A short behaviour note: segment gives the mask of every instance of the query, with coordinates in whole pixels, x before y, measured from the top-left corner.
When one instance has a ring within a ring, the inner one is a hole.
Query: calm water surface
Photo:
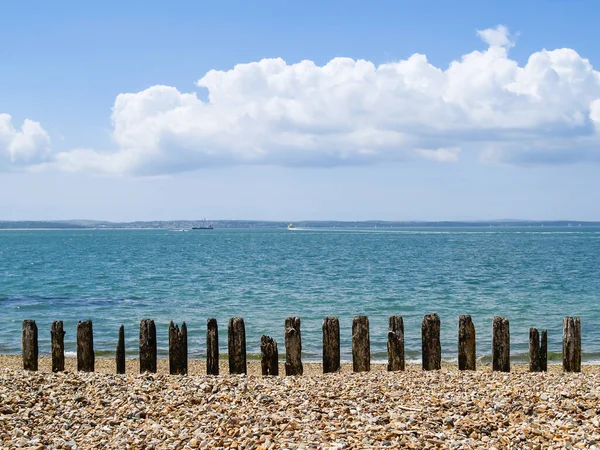
[[[283,354],[283,324],[286,316],[301,316],[304,359],[321,360],[321,323],[324,316],[334,315],[340,318],[343,360],[351,360],[351,320],[356,314],[370,317],[372,354],[374,360],[386,360],[388,315],[404,316],[407,358],[420,359],[420,327],[423,314],[438,312],[442,322],[442,350],[444,358],[455,361],[458,314],[471,314],[477,330],[478,355],[487,360],[491,352],[491,325],[494,314],[510,318],[512,358],[526,360],[529,327],[548,328],[550,358],[559,359],[562,342],[562,320],[565,315],[580,315],[582,322],[582,342],[585,361],[600,360],[600,228],[579,227],[551,228],[454,228],[342,230],[224,230],[179,232],[155,230],[0,231],[0,353],[20,353],[20,328],[23,319],[35,319],[39,327],[41,353],[50,353],[49,332],[52,320],[64,320],[66,349],[74,353],[76,321],[92,318],[97,355],[113,355],[120,323],[125,325],[127,352],[136,355],[140,318],[153,318],[157,324],[159,353],[166,356],[168,321],[187,322],[191,357],[204,357],[206,318],[216,317],[219,323],[221,353],[226,353],[228,317],[243,316],[246,324],[248,353],[259,354],[262,333],[276,338]]]

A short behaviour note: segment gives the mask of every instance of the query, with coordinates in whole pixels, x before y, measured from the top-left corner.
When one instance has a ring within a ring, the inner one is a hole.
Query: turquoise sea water
[[[356,315],[370,316],[372,359],[386,361],[388,315],[404,316],[407,359],[420,359],[420,331],[423,314],[438,312],[442,323],[442,354],[446,360],[456,360],[458,314],[471,314],[477,330],[477,354],[486,360],[491,353],[491,327],[493,315],[503,315],[510,319],[511,350],[514,360],[527,360],[529,327],[548,328],[550,358],[559,359],[562,343],[562,318],[567,315],[581,316],[583,361],[600,360],[600,228],[580,227],[551,228],[547,227],[503,228],[344,229],[316,230],[223,230],[178,232],[157,230],[0,231],[0,353],[20,353],[21,320],[34,318],[39,326],[40,353],[50,353],[49,332],[52,320],[64,320],[66,351],[75,352],[76,321],[92,318],[97,355],[114,355],[119,324],[125,324],[127,353],[137,355],[140,318],[152,318],[156,321],[160,355],[166,355],[169,320],[187,323],[190,356],[204,357],[206,318],[218,318],[221,353],[226,353],[228,317],[241,316],[245,318],[248,352],[258,355],[261,334],[271,335],[279,342],[280,356],[284,355],[283,328],[285,316],[301,316],[304,360],[321,360],[321,323],[324,316],[334,315],[340,318],[343,360],[351,360],[351,319]]]

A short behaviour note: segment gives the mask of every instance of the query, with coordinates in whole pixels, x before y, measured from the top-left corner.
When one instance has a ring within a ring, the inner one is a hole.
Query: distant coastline
[[[420,228],[429,227],[526,227],[530,226],[563,227],[600,227],[600,221],[555,220],[551,221],[506,220],[474,221],[381,221],[377,220],[361,221],[315,221],[309,220],[293,222],[295,227],[304,228],[405,228],[416,227]],[[117,222],[82,220],[62,220],[60,221],[0,221],[0,230],[59,230],[120,229],[167,229],[190,229],[199,225],[201,220],[144,221],[126,222]],[[270,229],[287,228],[290,221],[233,220],[212,220],[211,224],[216,228],[227,229]]]

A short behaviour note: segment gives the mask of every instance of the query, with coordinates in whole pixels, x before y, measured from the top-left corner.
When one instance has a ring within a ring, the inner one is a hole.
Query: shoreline
[[[95,373],[101,374],[112,375],[116,374],[116,363],[114,358],[106,357],[95,357]],[[22,355],[0,355],[0,369],[8,369],[16,371],[22,370]],[[206,364],[205,359],[190,359],[188,361],[188,376],[206,376]],[[303,362],[304,374],[309,376],[322,375],[322,362]],[[249,359],[247,363],[247,375],[252,376],[261,376],[261,360]],[[126,358],[126,375],[139,375],[139,358]],[[38,358],[39,372],[51,373],[51,357],[43,355]],[[169,375],[169,358],[159,358],[157,360],[157,375]],[[600,364],[581,364],[582,374],[591,374],[600,375]],[[77,357],[65,357],[65,372],[77,373]],[[387,373],[387,362],[371,362],[371,373]],[[529,373],[529,365],[525,363],[511,363],[511,373]],[[221,376],[229,375],[228,358],[221,358],[219,362],[219,372]],[[412,372],[416,373],[423,372],[421,364],[406,361],[406,372]],[[342,362],[339,373],[348,374],[353,373],[352,362]],[[476,372],[485,373],[491,373],[491,363],[478,363]],[[457,364],[442,363],[442,371],[459,373]],[[547,373],[563,373],[562,364],[549,364]],[[284,360],[279,360],[279,376],[285,376]]]

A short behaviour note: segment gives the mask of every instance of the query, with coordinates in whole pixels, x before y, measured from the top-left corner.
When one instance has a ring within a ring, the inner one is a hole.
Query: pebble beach
[[[344,364],[340,373],[322,375],[320,364],[305,364],[304,376],[261,377],[259,362],[248,362],[248,375],[227,375],[227,361],[221,361],[221,376],[206,376],[203,361],[189,360],[189,376],[168,376],[168,360],[159,360],[158,374],[139,374],[137,360],[127,360],[127,375],[114,375],[114,360],[96,359],[96,373],[76,373],[74,358],[66,359],[66,373],[50,373],[50,358],[40,357],[39,372],[21,371],[21,356],[0,356],[0,448],[91,448],[172,449],[198,448],[264,449],[419,448],[489,449],[600,448],[600,367],[586,365],[580,374],[563,374],[560,366],[549,366],[549,373],[528,373],[525,365],[514,365],[511,373],[491,372],[489,366],[482,366],[475,372],[460,372],[453,366],[445,366],[439,371],[424,372],[418,365],[409,365],[405,372],[387,373],[385,365],[373,365],[370,373],[351,373],[351,365]]]

